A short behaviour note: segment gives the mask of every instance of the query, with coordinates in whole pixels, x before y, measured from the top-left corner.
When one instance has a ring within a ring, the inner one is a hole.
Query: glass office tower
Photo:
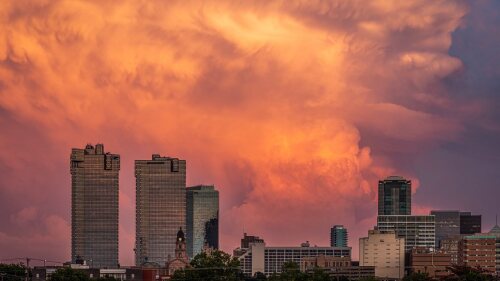
[[[219,235],[218,229],[219,227],[219,194],[217,190],[215,190],[214,186],[200,185],[196,186],[188,187],[187,192],[187,210],[186,214],[187,234],[187,252],[189,257],[192,258],[201,252],[205,246],[212,248],[217,249],[219,245],[218,241]]]
[[[378,194],[378,215],[411,215],[411,181],[399,176],[391,176],[382,181],[379,181]]]
[[[460,212],[460,234],[472,234],[481,233],[482,231],[482,222],[481,215],[472,215],[471,212]]]
[[[435,216],[435,228],[436,244],[436,248],[441,246],[440,242],[444,239],[456,236],[456,235],[460,235],[460,211],[456,210],[433,210],[430,214]]]
[[[154,153],[151,160],[135,160],[135,166],[136,188],[136,236],[135,255],[136,265],[140,266],[145,263],[163,266],[168,259],[175,257],[175,246],[177,235],[179,228],[186,229],[186,161],[175,158],[163,157]]]
[[[120,155],[104,153],[104,147],[101,143],[94,146],[89,144],[83,149],[73,148],[70,157],[70,171],[72,179],[72,262],[76,262],[77,258],[85,260],[92,267],[118,267],[118,251],[119,197],[119,183]]]
[[[331,229],[330,238],[330,246],[333,247],[348,247],[348,232],[346,228],[342,225],[336,225]]]

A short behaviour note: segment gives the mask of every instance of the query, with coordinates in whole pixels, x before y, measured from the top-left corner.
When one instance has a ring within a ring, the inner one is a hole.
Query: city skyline
[[[500,98],[498,94],[500,34],[500,2],[491,0],[395,1],[276,1],[238,2],[226,1],[118,1],[114,2],[67,0],[47,1],[7,1],[0,3],[0,132],[0,258],[27,256],[62,261],[71,259],[71,176],[68,172],[68,156],[72,148],[102,142],[110,153],[120,155],[119,194],[119,263],[125,265],[134,265],[136,202],[135,161],[158,153],[187,161],[186,185],[214,185],[220,193],[220,249],[231,252],[244,232],[262,237],[272,246],[294,246],[308,239],[312,245],[328,245],[331,225],[342,224],[349,230],[350,242],[364,236],[377,222],[378,181],[395,174],[412,181],[412,214],[428,215],[430,210],[464,210],[482,216],[482,231],[492,229],[498,211],[500,146]],[[352,243],[354,256],[358,253],[357,243]]]

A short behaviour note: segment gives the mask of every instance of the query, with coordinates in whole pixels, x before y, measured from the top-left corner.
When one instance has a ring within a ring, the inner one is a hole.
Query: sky
[[[297,245],[307,240],[313,245],[328,245],[330,226],[343,223],[348,229],[355,257],[359,239],[376,224],[377,181],[391,175],[400,175],[413,180],[413,213],[426,214],[432,209],[459,209],[483,215],[483,230],[490,229],[499,210],[500,112],[500,3],[494,0],[398,1],[394,0],[168,1],[134,1],[22,0],[0,2],[0,259],[27,256],[58,261],[70,260],[70,191],[69,156],[72,148],[82,148],[88,143],[104,143],[106,151],[121,155],[120,188],[120,264],[132,265],[135,230],[135,184],[133,160],[150,158],[154,153],[187,160],[187,185],[214,184],[220,192],[220,237],[222,250],[230,252],[239,245],[243,232],[263,237],[268,245]]]

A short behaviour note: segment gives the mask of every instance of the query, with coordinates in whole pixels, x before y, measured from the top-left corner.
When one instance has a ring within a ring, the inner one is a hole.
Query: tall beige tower
[[[375,276],[381,278],[393,278],[400,279],[404,277],[405,255],[405,238],[398,238],[394,232],[390,232],[382,233],[376,230],[369,230],[368,237],[360,238],[359,241],[359,252],[360,266],[375,266]]]
[[[103,144],[98,144],[94,146],[89,144],[83,149],[73,148],[70,158],[70,169],[72,180],[72,261],[76,262],[77,257],[86,260],[91,267],[115,267],[119,265],[118,258],[119,190],[120,155],[105,153]]]

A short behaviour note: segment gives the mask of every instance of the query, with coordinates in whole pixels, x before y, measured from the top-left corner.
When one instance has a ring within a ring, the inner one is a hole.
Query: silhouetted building
[[[336,225],[331,229],[330,238],[330,246],[333,247],[348,247],[348,232],[346,228],[342,225]]]
[[[72,261],[76,262],[78,256],[88,261],[91,267],[118,267],[118,259],[119,187],[120,156],[116,154],[105,153],[103,144],[97,144],[95,147],[89,144],[83,149],[73,148],[70,158],[70,168],[72,180]]]
[[[203,248],[207,247],[215,249],[219,247],[219,195],[218,191],[214,189],[214,186],[199,185],[197,186],[188,187],[187,192],[187,210],[186,214],[187,234],[187,252],[189,257],[193,257],[202,252]]]
[[[460,212],[460,234],[468,235],[473,234],[480,233],[482,232],[481,219],[481,215],[473,215],[469,212]]]
[[[440,247],[440,241],[446,238],[455,236],[460,234],[460,211],[456,210],[434,210],[429,213],[435,217],[435,233],[436,239],[435,237],[436,244],[435,242],[436,247]]]
[[[244,236],[241,240],[241,248],[245,249],[250,247],[250,243],[264,243],[264,240],[260,238],[257,236],[250,236],[245,233],[244,232]]]
[[[159,266],[165,264],[169,258],[175,255],[176,241],[177,234],[179,227],[186,229],[186,161],[175,158],[163,157],[154,153],[151,160],[135,160],[135,166],[136,188],[136,236],[135,255],[136,265],[142,265],[146,263],[152,263]]]
[[[411,215],[411,181],[399,176],[391,176],[382,181],[379,181],[378,190],[378,215]]]

